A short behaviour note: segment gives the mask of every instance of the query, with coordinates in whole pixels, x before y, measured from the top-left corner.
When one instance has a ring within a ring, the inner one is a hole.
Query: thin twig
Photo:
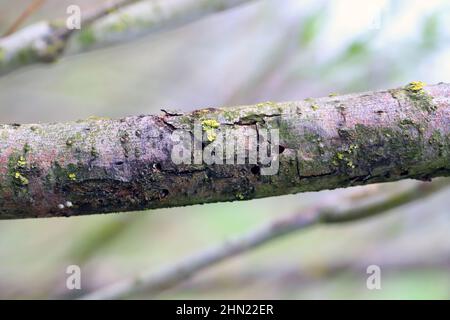
[[[344,223],[374,216],[428,196],[449,185],[447,180],[438,180],[433,183],[423,183],[418,186],[377,203],[341,212],[330,210],[323,206],[311,208],[302,212],[272,221],[258,229],[249,232],[224,243],[205,250],[171,266],[162,269],[158,272],[149,271],[133,279],[128,279],[106,287],[85,296],[81,299],[114,299],[123,298],[136,293],[145,292],[149,294],[154,294],[175,285],[197,273],[222,261],[265,244],[272,240],[310,227],[317,224]]]
[[[233,291],[250,286],[257,285],[263,279],[265,286],[268,281],[272,284],[280,287],[293,285],[300,286],[304,290],[309,285],[315,285],[319,282],[326,281],[338,276],[343,273],[347,274],[352,273],[355,275],[365,274],[368,266],[375,264],[380,266],[384,272],[397,272],[401,273],[407,271],[440,270],[450,270],[450,255],[442,254],[424,257],[420,255],[409,257],[402,255],[398,255],[395,257],[386,257],[382,255],[375,261],[373,257],[358,257],[358,259],[344,259],[340,261],[334,261],[328,264],[322,263],[314,263],[304,266],[294,265],[252,269],[251,270],[213,275],[203,278],[192,279],[192,281],[187,281],[177,287],[177,294],[187,292],[191,294],[196,293],[201,293],[219,288],[222,290]]]
[[[5,37],[11,34],[16,31],[31,14],[35,12],[44,4],[45,0],[33,0],[31,3],[12,24],[3,35],[2,37]]]

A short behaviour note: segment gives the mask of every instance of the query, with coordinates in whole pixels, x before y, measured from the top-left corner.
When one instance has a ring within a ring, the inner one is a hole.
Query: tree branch
[[[166,112],[162,115],[129,117],[117,120],[95,119],[66,123],[0,125],[0,219],[66,216],[127,211],[249,199],[399,180],[409,178],[427,180],[439,176],[448,176],[450,172],[450,84],[440,84],[418,89],[412,84],[405,88],[283,103],[268,102],[250,106],[205,109],[186,114]],[[196,138],[191,146],[195,155],[213,155],[225,164],[175,164],[172,158],[175,147],[180,147],[171,134],[177,129],[183,130]],[[262,134],[269,129],[279,131],[279,146],[273,141],[270,165],[275,174],[264,175],[267,163],[249,164],[249,155],[264,151]],[[247,152],[246,164],[236,164],[236,158],[227,157],[222,138],[224,133],[229,134],[236,146]],[[247,137],[253,133],[259,134],[258,145],[250,144]],[[198,136],[199,129],[204,136],[203,143]]]
[[[124,0],[114,2],[96,11],[86,15],[82,22],[81,30],[68,30],[64,20],[52,21],[45,21],[31,25],[15,33],[0,39],[0,75],[31,64],[53,62],[62,57],[67,48],[70,53],[78,53],[119,43],[158,31],[175,28],[200,19],[212,13],[223,11],[251,1],[253,0],[157,0],[139,1],[133,4],[137,0]]]
[[[85,296],[81,299],[117,299],[145,291],[148,294],[154,294],[175,285],[197,273],[222,261],[265,244],[272,240],[310,227],[317,224],[344,223],[354,221],[383,213],[395,208],[426,197],[441,189],[448,186],[448,181],[442,180],[432,183],[424,183],[414,188],[377,203],[341,212],[329,209],[328,206],[322,205],[305,211],[272,221],[258,229],[249,232],[224,243],[210,248],[188,258],[181,262],[162,269],[158,272],[151,271],[143,274],[133,279],[128,279],[106,287]]]

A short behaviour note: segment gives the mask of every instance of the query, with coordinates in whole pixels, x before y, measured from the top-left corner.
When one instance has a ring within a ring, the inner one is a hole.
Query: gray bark
[[[91,119],[69,123],[0,125],[0,219],[82,215],[89,214],[139,210],[225,201],[243,200],[412,178],[426,180],[439,176],[448,176],[450,171],[450,84],[441,84],[423,87],[416,84],[397,89],[280,103],[268,102],[250,106],[205,109],[186,114],[167,112],[157,116],[135,116],[117,120],[103,119]],[[207,138],[203,143],[203,149],[217,140],[226,129],[238,138],[237,145],[244,146],[251,151],[252,146],[245,143],[245,134],[252,130],[279,129],[279,169],[275,175],[263,175],[264,164],[175,164],[170,157],[176,143],[171,138],[173,130],[183,129],[193,133],[195,121],[203,125],[203,132]]]

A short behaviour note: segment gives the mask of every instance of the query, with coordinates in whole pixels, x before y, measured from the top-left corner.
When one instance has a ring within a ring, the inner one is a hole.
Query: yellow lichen
[[[310,106],[313,111],[315,111],[319,109],[319,106],[315,104],[313,104]]]
[[[22,156],[20,156],[17,162],[17,166],[20,167],[25,167],[27,163],[24,157]]]
[[[69,179],[73,181],[76,181],[76,174],[74,173],[69,173],[68,176]]]
[[[425,85],[426,87],[426,83],[425,83],[421,81],[411,81],[407,86],[407,90],[409,90],[413,92],[422,92],[424,87]]]
[[[18,182],[20,182],[21,185],[27,185],[29,184],[29,180],[25,177],[19,172],[15,172],[14,177]]]
[[[205,130],[213,128],[218,128],[220,124],[219,122],[214,119],[207,119],[202,121],[202,126],[203,130]]]
[[[211,142],[215,140],[217,136],[216,132],[212,129],[211,130],[207,130],[206,132],[207,136],[207,140]]]
[[[206,119],[202,121],[202,129],[206,132],[207,138],[207,140],[211,142],[215,140],[217,136],[215,129],[219,127],[220,125],[220,123],[214,119]]]

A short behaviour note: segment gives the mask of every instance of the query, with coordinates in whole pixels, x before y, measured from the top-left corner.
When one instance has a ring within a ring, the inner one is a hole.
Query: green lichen
[[[361,157],[352,156],[352,162],[362,169],[371,168],[372,174],[379,174],[384,169],[386,170],[395,163],[396,165],[401,164],[404,166],[410,166],[409,174],[413,174],[415,170],[420,170],[419,168],[413,169],[412,164],[419,162],[423,157],[423,143],[418,143],[417,136],[411,135],[408,128],[402,130],[400,125],[398,128],[378,128],[357,124],[354,133],[352,133],[355,143],[359,146],[359,153],[365,155]],[[374,163],[385,163],[378,168],[379,172],[372,171]]]
[[[313,111],[317,111],[319,108],[320,107],[316,104],[312,104],[310,107]]]
[[[15,63],[17,63],[21,65],[30,63],[36,60],[36,52],[32,49],[28,47],[25,47],[19,51],[14,59],[15,61]]]
[[[346,166],[353,169],[356,168],[356,165],[358,158],[356,153],[359,148],[358,144],[351,144],[347,147],[344,147],[344,150],[342,150],[336,153],[334,159],[332,159],[332,164],[336,166],[340,164],[341,163],[345,164]],[[356,136],[354,132],[348,132],[348,136],[353,138]]]
[[[235,110],[224,110],[223,113],[224,118],[228,121],[233,121],[238,118],[240,114],[239,111]]]
[[[16,153],[10,155],[8,159],[8,175],[12,178],[11,182],[13,187],[15,191],[23,195],[26,190],[21,187],[25,186],[29,184],[29,180],[26,175],[30,173],[30,169],[27,168],[27,162],[24,156]]]
[[[400,125],[402,126],[406,126],[410,125],[415,126],[415,124],[413,120],[409,119],[403,119],[400,121]]]
[[[99,154],[96,148],[94,147],[96,146],[92,146],[91,149],[91,156],[95,158],[97,158]]]
[[[133,19],[130,15],[126,14],[121,14],[117,21],[109,26],[109,30],[113,32],[122,32],[126,30],[132,25],[134,25],[133,20]]]
[[[442,139],[441,133],[438,131],[434,131],[436,132],[433,132],[429,139],[429,144],[431,144],[440,143]]]
[[[264,120],[265,114],[253,113],[248,113],[248,114],[239,118],[239,123],[242,124],[254,124],[258,122],[264,122]]]
[[[402,102],[406,97],[415,107],[428,112],[432,112],[436,110],[437,106],[433,103],[433,99],[424,89],[425,83],[420,81],[414,81],[406,85],[403,89],[399,89],[389,90],[394,98]]]
[[[48,45],[44,53],[40,53],[39,55],[43,61],[48,62],[52,62],[56,61],[62,52],[65,47],[66,43],[65,41],[60,39],[56,39],[56,40]]]
[[[434,131],[428,140],[428,143],[438,149],[440,157],[441,156],[449,149],[447,149],[445,148],[445,144],[444,139],[440,132],[438,131]]]
[[[31,149],[31,148],[29,144],[27,143],[25,143],[23,149],[23,151],[25,155],[32,150]]]
[[[88,47],[95,43],[96,39],[93,29],[89,27],[85,28],[83,28],[83,29],[80,33],[78,38],[81,45],[81,46],[86,47]]]
[[[239,192],[235,195],[236,197],[236,199],[241,200],[243,200],[245,198],[243,194]]]

